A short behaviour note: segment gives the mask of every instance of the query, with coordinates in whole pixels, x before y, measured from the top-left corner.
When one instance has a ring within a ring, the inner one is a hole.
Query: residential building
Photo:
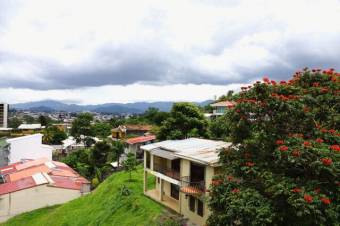
[[[18,128],[18,130],[22,132],[24,134],[30,134],[39,133],[43,131],[44,128],[45,130],[45,126],[43,126],[40,124],[21,124]]]
[[[20,161],[24,159],[30,159],[47,158],[48,160],[52,160],[53,147],[46,145],[42,144],[42,140],[43,134],[35,134],[33,135],[29,135],[10,139],[6,139],[6,143],[8,143],[8,148],[2,151],[0,150],[0,157],[2,157],[0,163],[4,163],[11,164]],[[1,167],[5,165],[0,165]]]
[[[9,107],[8,104],[4,103],[0,103],[0,128],[7,128],[8,126],[8,111]]]
[[[151,131],[152,127],[151,125],[121,125],[116,128],[112,129],[112,138],[115,139],[124,139],[133,136],[142,136],[146,134]]]
[[[63,163],[49,160],[45,158],[22,161],[0,168],[0,222],[4,222],[9,218],[21,213],[48,206],[64,203],[81,196],[90,192],[90,183],[67,165]]]
[[[10,144],[6,142],[6,139],[4,138],[0,138],[0,167],[3,166],[5,166],[9,164],[9,158],[10,148]]]
[[[212,182],[213,176],[219,174],[220,170],[218,161],[219,152],[224,149],[229,147],[232,143],[194,138],[190,138],[183,140],[169,140],[146,145],[141,147],[144,151],[144,194],[149,197],[181,214],[191,222],[197,225],[204,225],[210,213],[206,200],[209,194],[208,190]],[[150,182],[154,182],[154,185],[150,188]]]
[[[212,116],[220,116],[226,113],[228,109],[233,108],[235,105],[235,103],[231,101],[220,101],[222,102],[217,102],[209,105],[214,108],[213,111]]]
[[[125,153],[133,153],[135,154],[137,159],[143,159],[144,155],[144,152],[140,147],[144,145],[152,143],[156,138],[156,136],[154,135],[147,135],[145,136],[141,136],[132,138],[125,140],[126,147],[125,149]]]

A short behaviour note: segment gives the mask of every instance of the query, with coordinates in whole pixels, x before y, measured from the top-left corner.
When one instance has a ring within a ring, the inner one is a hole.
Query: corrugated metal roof
[[[159,148],[155,148],[157,149],[153,149],[151,152],[151,154],[155,155],[156,156],[157,156],[171,160],[177,159],[178,157],[174,155],[175,154],[170,152],[170,151],[163,150]]]
[[[216,107],[233,107],[235,104],[235,102],[229,101],[223,101],[215,103],[214,103],[209,106]]]
[[[214,164],[218,162],[220,149],[221,150],[228,147],[232,144],[226,142],[195,138],[188,138],[190,139],[178,140],[169,140],[151,144],[145,145],[140,148],[147,151],[152,151],[155,149],[161,149],[165,151],[172,152],[174,156],[187,159],[205,164]]]

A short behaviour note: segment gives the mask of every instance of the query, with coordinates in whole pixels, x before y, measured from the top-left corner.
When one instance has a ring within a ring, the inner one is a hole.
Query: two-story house
[[[226,113],[228,109],[229,109],[235,106],[235,103],[231,101],[220,101],[222,102],[217,102],[209,105],[212,107],[213,107],[213,111],[212,116],[216,117],[219,116],[220,116]]]
[[[219,162],[219,152],[224,149],[229,147],[232,143],[194,138],[180,140],[169,140],[146,145],[141,147],[144,151],[144,194],[149,197],[175,211],[187,218],[192,222],[198,225],[204,225],[210,213],[207,203],[207,198],[209,194],[209,189],[214,175],[218,175],[220,171]]]

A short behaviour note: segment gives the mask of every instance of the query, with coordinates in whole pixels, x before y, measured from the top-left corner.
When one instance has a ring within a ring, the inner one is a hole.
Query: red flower
[[[319,193],[320,193],[320,188],[316,188],[314,191],[314,192]]]
[[[223,181],[219,179],[213,179],[212,181],[212,185],[216,185],[214,186],[220,185]]]
[[[294,152],[293,150],[291,154],[295,157],[299,157],[300,155],[300,151],[296,150],[294,150]]]
[[[245,165],[249,167],[251,167],[255,165],[255,163],[251,162],[246,162]]]
[[[239,193],[241,191],[239,189],[235,188],[230,192],[235,193]]]
[[[284,144],[284,140],[277,140],[276,143],[277,145],[281,145]]]
[[[321,161],[324,165],[329,166],[332,164],[332,159],[330,158],[324,157],[326,158],[322,158]]]
[[[286,81],[280,81],[281,86],[282,85],[286,85],[287,84]]]
[[[227,180],[229,181],[233,180],[234,177],[229,175],[228,177],[227,175]]]
[[[272,80],[271,83],[271,84],[275,86],[277,84],[276,81]]]
[[[322,198],[319,199],[325,204],[328,205],[331,203],[331,200],[327,198],[322,197]]]
[[[327,131],[330,132],[328,133],[335,134],[336,130],[332,129],[331,129]]]
[[[328,132],[328,130],[324,128],[323,129],[322,127],[321,132],[326,133]]]
[[[264,77],[263,80],[265,83],[270,83],[270,81],[268,77]]]
[[[313,201],[313,197],[307,194],[304,195],[304,199],[307,203],[311,203]]]
[[[289,148],[287,146],[283,145],[284,146],[280,146],[279,149],[281,151],[287,151]]]
[[[325,141],[323,139],[319,138],[318,137],[315,141],[318,143],[323,143]]]
[[[303,190],[299,188],[295,188],[291,190],[293,193],[299,193]]]
[[[340,150],[340,145],[331,145],[330,148],[332,150],[339,152]]]
[[[304,141],[303,145],[306,147],[310,147],[311,145],[311,143],[307,141]]]

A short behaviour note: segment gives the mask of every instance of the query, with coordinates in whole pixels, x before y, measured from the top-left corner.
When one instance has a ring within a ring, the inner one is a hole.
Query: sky
[[[304,67],[317,68],[340,68],[340,0],[217,0],[95,0],[0,0],[0,102],[15,103],[51,99],[80,104],[96,104],[112,102],[125,103],[139,101],[203,101],[221,95],[267,76],[276,80],[289,79],[294,72]]]

